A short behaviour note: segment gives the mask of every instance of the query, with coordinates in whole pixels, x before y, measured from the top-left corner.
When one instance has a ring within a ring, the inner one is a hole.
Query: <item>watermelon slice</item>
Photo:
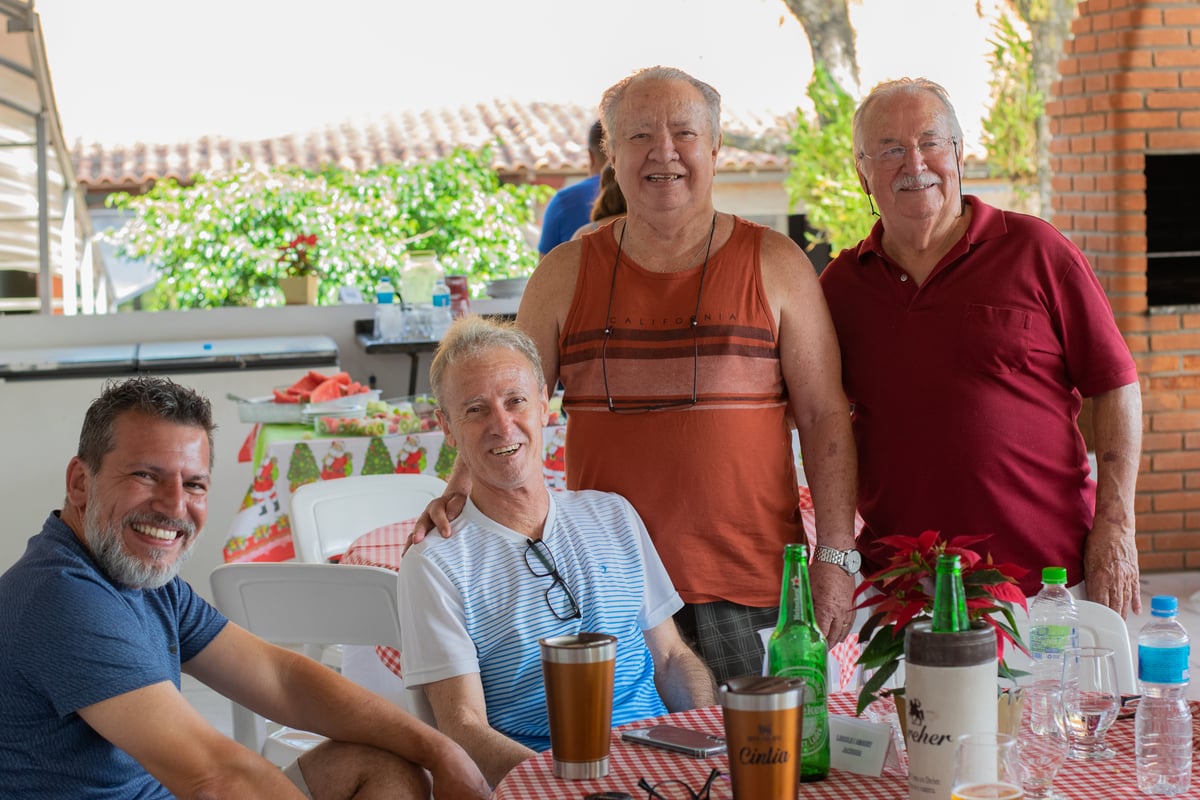
[[[344,396],[341,389],[342,386],[336,378],[329,378],[312,390],[308,401],[315,404],[326,402],[338,399]]]
[[[315,371],[310,371],[290,387],[300,393],[306,394],[310,392],[326,379],[326,376],[319,372]]]
[[[369,392],[370,388],[351,379],[348,373],[342,371],[327,375],[315,370],[310,370],[291,386],[285,389],[273,389],[275,403],[320,403],[339,399],[346,396]]]

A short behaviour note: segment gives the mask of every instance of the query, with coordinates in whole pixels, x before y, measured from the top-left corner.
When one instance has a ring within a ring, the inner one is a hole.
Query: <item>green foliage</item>
[[[490,164],[490,153],[457,149],[441,160],[406,166],[392,163],[360,173],[331,166],[317,173],[294,168],[264,169],[241,163],[231,171],[201,174],[186,188],[170,178],[160,181],[145,195],[116,194],[108,204],[135,212],[132,221],[107,236],[124,256],[147,259],[159,267],[161,280],[145,306],[162,309],[276,305],[283,302],[276,283],[287,265],[278,263],[281,247],[301,235],[318,237],[310,256],[320,269],[320,302],[333,302],[339,285],[356,285],[369,297],[380,277],[398,278],[407,250],[434,250],[447,270],[467,272],[478,291],[491,279],[527,275],[536,265],[537,253],[524,239],[524,228],[535,220],[535,207],[552,193],[547,186],[504,184]]]
[[[989,173],[994,177],[998,176],[1018,181],[1032,177],[1037,173],[1037,123],[1045,109],[1044,95],[1037,90],[1031,42],[1024,39],[1006,16],[1002,14],[993,26],[994,37],[987,42],[993,47],[988,59],[991,68],[990,91],[992,101],[988,115],[983,122],[983,140],[988,152]]]
[[[822,243],[831,244],[833,255],[865,238],[873,223],[869,203],[861,187],[854,165],[852,134],[852,121],[855,105],[853,98],[835,82],[823,64],[817,63],[807,92],[816,110],[816,121],[810,121],[798,113],[796,127],[791,131],[790,168],[785,183],[791,208],[802,202],[810,226],[818,233],[810,236],[810,247]]]

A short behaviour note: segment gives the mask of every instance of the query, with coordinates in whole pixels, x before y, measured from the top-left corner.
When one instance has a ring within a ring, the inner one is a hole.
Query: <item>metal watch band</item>
[[[830,546],[819,545],[814,550],[814,559],[839,566],[848,574],[853,576],[858,573],[861,565],[861,557],[856,549],[840,550]]]

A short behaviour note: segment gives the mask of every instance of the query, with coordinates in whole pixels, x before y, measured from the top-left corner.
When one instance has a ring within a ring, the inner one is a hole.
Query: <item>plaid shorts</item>
[[[729,678],[747,675],[762,675],[765,654],[759,630],[765,628],[773,629],[778,621],[779,608],[757,608],[744,606],[725,601],[695,604],[686,604],[674,617],[683,639],[698,653],[712,671],[718,684],[725,683]]]

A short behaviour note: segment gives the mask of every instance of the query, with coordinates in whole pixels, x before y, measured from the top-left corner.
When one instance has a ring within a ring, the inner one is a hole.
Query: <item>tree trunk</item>
[[[809,40],[813,60],[824,64],[837,84],[853,97],[861,97],[860,77],[856,54],[855,34],[850,22],[847,0],[784,0],[785,5],[802,26]]]
[[[1035,87],[1045,100],[1049,101],[1051,88],[1058,75],[1058,61],[1064,56],[1064,44],[1070,34],[1070,28],[1075,16],[1078,0],[1016,0],[1015,5],[1020,16],[1030,26]],[[1039,117],[1037,131],[1038,198],[1039,215],[1047,219],[1052,214],[1050,155],[1050,135],[1048,115],[1043,114]]]

